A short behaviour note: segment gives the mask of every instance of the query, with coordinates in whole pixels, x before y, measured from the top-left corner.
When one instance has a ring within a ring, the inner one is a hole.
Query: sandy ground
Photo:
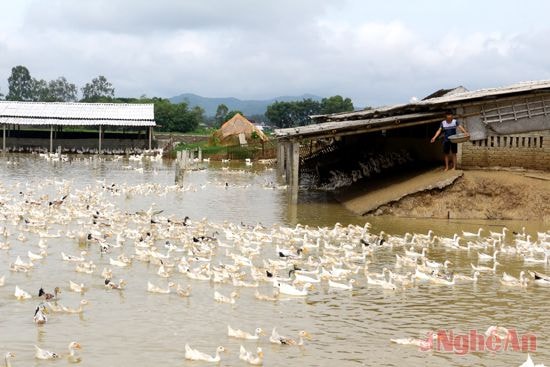
[[[397,202],[383,206],[376,210],[374,214],[381,215],[393,215],[405,217],[427,217],[477,219],[509,219],[532,220],[550,222],[550,173],[539,173],[500,171],[464,171],[464,175],[456,180],[453,184],[443,189],[436,189],[415,194],[406,197]]]

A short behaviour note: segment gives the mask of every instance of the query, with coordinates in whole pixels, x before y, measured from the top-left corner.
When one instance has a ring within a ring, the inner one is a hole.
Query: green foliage
[[[229,120],[235,116],[235,115],[239,113],[239,114],[243,115],[244,114],[240,111],[236,110],[231,110],[233,111],[230,111],[226,114],[224,122]]]
[[[318,114],[328,114],[340,112],[353,111],[354,109],[351,99],[342,97],[338,95],[329,98],[325,98],[320,102],[310,99],[305,99],[301,101],[287,102],[276,102],[268,106],[265,116],[276,128],[285,128],[310,124],[311,122],[310,116]]]
[[[87,83],[82,89],[83,96],[82,101],[85,102],[100,102],[104,101],[104,98],[113,98],[114,96],[115,90],[112,85],[104,76],[101,75],[96,78],[92,79],[91,83]]]
[[[350,112],[354,111],[354,107],[352,102],[350,98],[344,98],[340,95],[336,95],[328,98],[323,98],[321,102],[321,114],[329,114],[343,112]]]
[[[32,77],[31,90],[31,100],[34,101],[48,101],[48,85],[46,81],[42,79],[40,80],[33,78]]]
[[[286,128],[294,126],[306,125],[310,123],[310,115],[319,113],[320,109],[320,105],[319,102],[309,99],[305,99],[301,101],[289,102],[281,102],[277,101],[273,104],[269,105],[265,114],[267,119],[275,126],[279,128]]]
[[[155,120],[160,126],[160,131],[166,131],[189,132],[195,130],[204,119],[204,111],[199,106],[189,109],[186,102],[182,102],[177,104],[172,104],[168,99],[154,98],[152,101],[155,105]]]
[[[33,101],[33,78],[32,80],[29,70],[25,67],[20,65],[12,68],[11,76],[8,79],[8,83],[9,89],[5,100],[18,101]]]
[[[228,107],[224,104],[220,104],[217,108],[215,116],[215,122],[217,127],[221,126],[222,123],[227,120],[226,115],[227,115],[229,111]]]
[[[48,93],[45,101],[70,102],[77,100],[77,88],[75,84],[69,83],[65,77],[61,76],[55,80],[51,80],[48,84],[47,89]]]
[[[65,77],[60,77],[57,79],[48,82],[42,79],[32,78],[27,68],[23,66],[17,66],[12,69],[12,75],[8,78],[9,88],[9,94],[5,97],[9,100],[24,101],[62,102],[65,101],[77,101],[77,89],[75,85],[67,81]]]

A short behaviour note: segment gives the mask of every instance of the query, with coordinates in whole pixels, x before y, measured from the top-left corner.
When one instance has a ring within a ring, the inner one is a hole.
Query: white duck
[[[258,340],[260,336],[265,334],[261,328],[256,328],[254,334],[251,334],[247,332],[243,331],[239,329],[234,329],[230,327],[230,325],[227,326],[228,330],[228,336],[241,339],[252,340]]]
[[[42,260],[44,257],[44,253],[38,254],[36,254],[32,252],[29,250],[27,253],[28,256],[31,261],[33,261]]]
[[[310,334],[303,330],[299,332],[299,340],[298,342],[292,338],[288,338],[279,334],[276,330],[275,326],[272,331],[272,333],[269,339],[271,343],[275,344],[292,345],[297,345],[302,346],[304,343],[303,338],[311,339],[311,338]]]
[[[475,267],[472,263],[471,265],[472,269],[481,273],[486,272],[496,272],[496,267],[501,264],[495,261],[492,268],[490,267],[480,265],[476,266]]]
[[[53,352],[43,349],[39,348],[38,346],[34,345],[35,349],[35,358],[37,359],[46,360],[55,359],[59,358],[59,355]]]
[[[67,313],[71,313],[73,314],[78,313],[82,313],[83,311],[83,306],[87,305],[88,303],[88,301],[84,299],[80,301],[79,306],[77,309],[72,308],[61,305],[63,312]]]
[[[0,287],[3,286],[4,286],[5,282],[5,275],[4,275],[0,277]]]
[[[295,274],[295,281],[303,283],[320,283],[321,280],[320,279],[318,275],[314,278],[297,272]]]
[[[76,363],[80,362],[81,358],[76,354],[76,350],[80,350],[81,349],[81,345],[78,343],[73,341],[73,342],[70,343],[68,347],[69,353],[68,358],[71,363]]]
[[[451,266],[452,262],[449,260],[445,260],[444,263],[440,263],[435,261],[432,261],[428,259],[425,259],[425,265],[431,268],[435,268],[435,269],[443,267],[445,269],[447,269],[450,264]]]
[[[175,286],[173,285],[175,284],[171,282],[168,284],[168,288],[162,288],[153,284],[150,282],[148,282],[147,285],[147,291],[153,293],[167,294],[171,293],[171,287]]]
[[[63,252],[61,252],[61,254],[63,261],[76,262],[82,262],[86,260],[84,257],[85,254],[86,256],[86,251],[82,251],[80,257],[71,255],[67,255]]]
[[[329,287],[338,289],[347,290],[352,290],[353,288],[353,284],[355,283],[355,279],[350,279],[348,283],[348,284],[341,283],[333,281],[329,279],[328,283]]]
[[[462,231],[464,239],[465,238],[479,238],[481,236],[481,232],[484,230],[480,227],[477,233],[468,232],[464,231]]]
[[[15,289],[14,296],[19,300],[31,299],[32,297],[29,293],[20,288],[16,285]]]
[[[528,285],[527,284],[527,280],[525,277],[525,271],[521,271],[519,275],[519,278],[516,278],[510,275],[503,271],[503,275],[500,281],[502,285],[511,286],[519,286],[519,287]]]
[[[544,274],[538,272],[530,271],[530,275],[533,276],[534,280],[534,283],[541,286],[550,286],[550,277]]]
[[[123,261],[117,260],[111,258],[110,257],[109,262],[111,266],[124,267],[126,267],[130,264],[128,263]]]
[[[43,304],[42,303],[36,307],[35,313],[33,319],[34,323],[35,323],[39,325],[45,324],[47,322],[47,318],[45,314],[45,308]]]
[[[5,355],[5,367],[11,367],[11,359],[16,357],[15,353],[11,352],[7,352]]]
[[[84,283],[78,284],[72,281],[69,281],[69,287],[73,292],[82,293],[84,292],[85,288]]]
[[[520,367],[545,367],[545,365],[543,364],[534,364],[534,363],[529,354],[528,353],[527,359],[524,363],[519,366]]]
[[[479,253],[478,251],[478,262],[485,262],[493,260],[496,261],[497,254],[500,252],[497,250],[495,250],[492,256],[484,253]]]
[[[215,356],[213,357],[209,355],[192,348],[186,343],[185,346],[185,358],[190,360],[210,362],[216,363],[221,361],[220,352],[225,352],[225,348],[222,346],[217,347]]]
[[[176,292],[180,297],[189,297],[190,295],[191,287],[192,286],[188,285],[184,288],[178,283],[177,285]]]
[[[405,251],[406,256],[414,258],[424,258],[428,250],[425,246],[424,248],[423,246],[421,254],[415,251],[413,246],[412,245],[410,249]]]
[[[257,355],[256,356],[252,354],[252,353],[248,351],[241,345],[240,348],[239,359],[240,359],[246,362],[251,365],[259,366],[263,365],[263,359],[264,355],[261,347],[257,347],[256,351]]]
[[[452,273],[450,279],[444,278],[437,276],[432,276],[430,280],[432,283],[442,285],[449,285],[447,286],[455,285],[454,275]]]
[[[474,276],[468,276],[461,274],[454,274],[454,278],[455,282],[458,281],[462,281],[466,282],[469,281],[475,283],[477,283],[480,273],[479,271],[475,271],[473,275]]]
[[[230,297],[227,297],[223,295],[217,291],[215,291],[214,294],[214,299],[216,302],[232,304],[235,304],[238,293],[235,291],[231,292]]]
[[[438,339],[437,338],[437,334],[432,332],[430,332],[426,338],[427,339],[405,338],[389,339],[392,341],[391,342],[402,345],[413,345],[421,348],[425,350],[432,348],[434,340]]]
[[[279,282],[277,282],[273,285],[278,288],[280,293],[282,294],[294,296],[307,296],[308,294],[308,289],[310,289],[313,287],[311,283],[307,283],[303,285],[302,289],[299,289],[291,285],[285,283]]]

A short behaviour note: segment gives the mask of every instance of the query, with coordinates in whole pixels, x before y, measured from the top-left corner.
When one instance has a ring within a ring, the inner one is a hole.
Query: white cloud
[[[62,0],[44,2],[35,0],[24,15],[21,28],[0,26],[0,90],[5,93],[11,67],[21,64],[27,66],[34,77],[50,79],[63,75],[80,86],[100,74],[105,75],[115,86],[117,95],[124,96],[154,95],[168,97],[184,92],[193,92],[209,96],[234,96],[242,98],[265,98],[279,95],[313,93],[325,96],[339,94],[352,97],[358,106],[405,102],[413,95],[421,97],[435,90],[461,84],[469,88],[490,87],[528,79],[550,78],[548,67],[550,54],[546,47],[550,34],[550,28],[536,30],[518,29],[511,31],[481,31],[474,28],[458,31],[456,26],[448,30],[436,28],[429,36],[415,24],[401,19],[377,20],[374,11],[365,19],[355,16],[354,22],[345,20],[346,3],[324,1],[255,1],[251,0],[221,1],[160,1],[152,5],[147,1],[110,1],[104,0],[81,2]],[[331,10],[338,5],[337,18]]]

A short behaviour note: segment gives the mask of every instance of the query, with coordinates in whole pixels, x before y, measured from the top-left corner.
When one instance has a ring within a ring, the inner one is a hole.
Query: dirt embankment
[[[408,196],[397,202],[385,205],[376,210],[375,214],[382,215],[393,215],[407,217],[465,218],[472,219],[508,219],[531,220],[550,222],[550,173],[537,173],[494,171],[464,171],[464,175],[453,184],[441,190],[436,189]]]

